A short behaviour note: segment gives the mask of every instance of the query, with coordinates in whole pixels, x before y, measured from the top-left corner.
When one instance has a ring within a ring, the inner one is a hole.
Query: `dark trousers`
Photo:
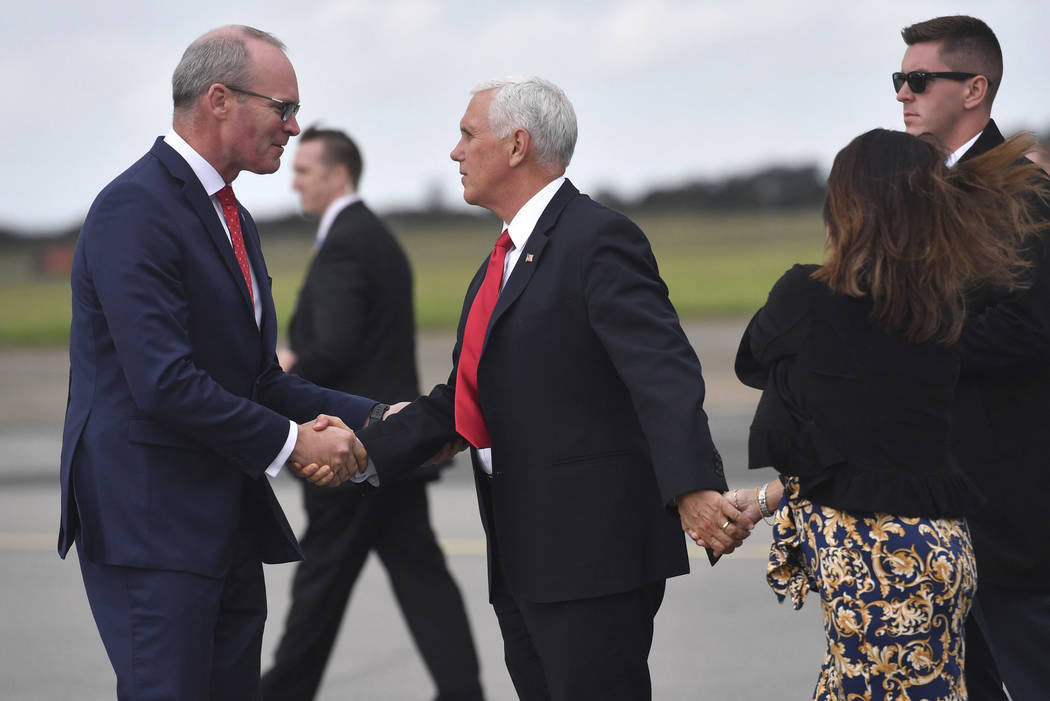
[[[245,562],[219,579],[189,573],[104,565],[79,558],[89,605],[117,678],[117,698],[121,701],[160,699],[167,701],[256,701],[259,697],[259,674],[262,636],[266,613],[266,595],[261,563]]]
[[[428,501],[424,482],[411,482],[388,489],[365,492],[352,488],[327,489],[303,484],[308,527],[300,542],[306,558],[297,567],[292,586],[292,602],[272,667],[262,678],[264,700],[309,701],[315,697],[355,583],[370,552],[374,549],[387,571],[399,605],[424,662],[437,688],[437,699],[442,701],[482,699],[478,662],[461,594],[450,574],[430,524]]]
[[[1047,671],[1050,667],[1050,593],[1004,588],[980,583],[967,626],[966,680],[969,698],[982,701],[1005,701],[1006,696],[1001,689],[1004,683],[1013,701],[1031,701],[1047,699],[1048,695]]]
[[[580,701],[586,699],[600,699],[604,701],[642,701],[651,699],[651,683],[647,661],[653,637],[653,621],[664,596],[665,582],[661,581],[639,589],[604,597],[552,603],[533,602],[514,597],[496,579],[493,589],[493,604],[503,636],[506,664],[519,698],[523,701]]]

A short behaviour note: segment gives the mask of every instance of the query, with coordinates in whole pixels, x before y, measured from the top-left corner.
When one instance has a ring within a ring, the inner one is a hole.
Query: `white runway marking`
[[[0,552],[32,552],[55,551],[58,534],[46,532],[0,532]],[[486,553],[486,545],[484,539],[442,539],[439,543],[447,556],[485,557]],[[726,558],[728,559],[765,560],[768,556],[768,541],[746,543]],[[691,543],[687,545],[689,559],[707,561],[706,551]]]

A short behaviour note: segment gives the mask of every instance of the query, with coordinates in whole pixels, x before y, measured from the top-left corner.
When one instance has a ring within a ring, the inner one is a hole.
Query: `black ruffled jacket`
[[[799,476],[802,496],[818,504],[851,511],[885,512],[898,516],[957,517],[973,514],[983,500],[950,454],[951,410],[960,363],[958,351],[932,343],[915,344],[879,329],[870,319],[871,301],[833,293],[822,283],[810,278],[817,265],[796,265],[781,277],[744,332],[734,367],[742,383],[764,390],[750,431],[749,466],[753,468],[772,466],[785,475]]]

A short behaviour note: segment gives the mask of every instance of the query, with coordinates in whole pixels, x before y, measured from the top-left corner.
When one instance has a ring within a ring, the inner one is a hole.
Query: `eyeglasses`
[[[945,78],[957,81],[961,81],[975,77],[980,74],[961,72],[935,72],[913,71],[908,73],[896,72],[892,73],[892,79],[895,90],[898,94],[904,84],[907,83],[911,91],[916,94],[924,92],[930,79]]]
[[[281,106],[280,118],[284,123],[299,111],[301,104],[297,103],[283,101],[278,99],[233,86],[227,85],[226,87],[232,91],[268,100],[273,102]]]

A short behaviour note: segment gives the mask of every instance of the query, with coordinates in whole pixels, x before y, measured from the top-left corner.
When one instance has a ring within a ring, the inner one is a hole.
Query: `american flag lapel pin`
[[[528,263],[532,263],[534,260],[534,256],[532,253],[528,253],[525,258],[525,262]]]

